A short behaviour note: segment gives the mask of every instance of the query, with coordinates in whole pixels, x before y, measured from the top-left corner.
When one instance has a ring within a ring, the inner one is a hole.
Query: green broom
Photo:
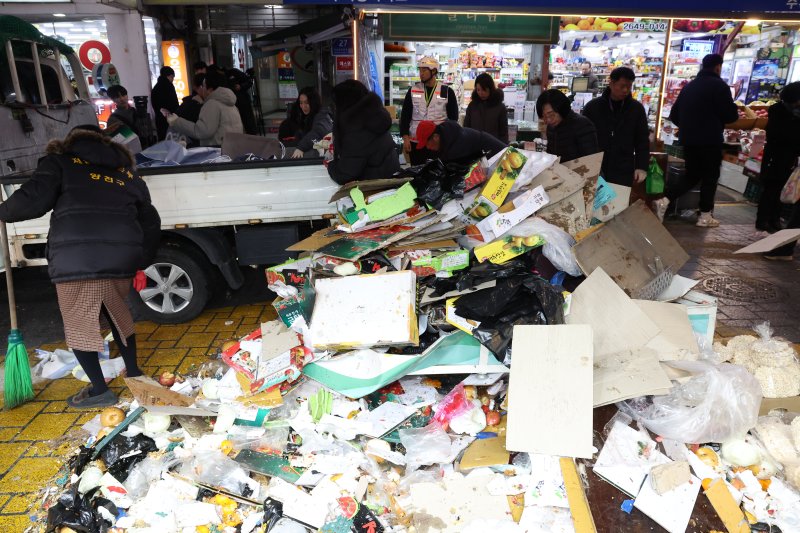
[[[6,268],[6,281],[8,292],[11,330],[8,337],[8,346],[5,359],[4,402],[5,409],[11,409],[33,398],[34,394],[28,356],[21,333],[18,329],[15,298],[6,226],[5,222],[0,221],[0,239],[2,243],[3,263]]]

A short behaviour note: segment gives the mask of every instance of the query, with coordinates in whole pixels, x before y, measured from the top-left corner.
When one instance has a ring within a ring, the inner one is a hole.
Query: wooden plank
[[[593,356],[591,327],[584,325],[552,325],[548,326],[515,326],[513,333],[513,361],[509,386],[506,446],[508,450],[560,456],[588,458],[592,456],[592,372]]]
[[[592,327],[594,338],[594,353],[596,357],[640,348],[657,335],[660,330],[634,302],[614,282],[602,268],[597,268],[572,294],[569,314],[565,318],[566,324],[586,324]]]
[[[594,521],[585,492],[574,461],[572,458],[562,458],[560,460],[560,464],[573,521],[574,528],[576,533],[596,533],[597,530]]]

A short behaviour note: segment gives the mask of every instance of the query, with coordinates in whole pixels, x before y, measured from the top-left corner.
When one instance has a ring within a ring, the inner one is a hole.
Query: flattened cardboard
[[[480,467],[487,467],[501,465],[507,465],[510,457],[509,453],[506,449],[506,440],[504,435],[499,435],[496,437],[476,440],[471,443],[464,452],[459,464],[459,470],[464,471]]]
[[[601,170],[604,153],[601,152],[583,157],[563,163],[565,167],[582,177],[585,181],[583,187],[583,195],[585,204],[585,208],[584,212],[589,216],[593,211],[598,179]]]
[[[700,479],[691,475],[689,481],[664,494],[660,495],[654,490],[651,484],[650,476],[648,476],[634,502],[634,506],[655,521],[670,533],[682,533],[686,531],[692,514],[701,485]]]
[[[641,433],[622,423],[617,421],[612,427],[596,461],[593,472],[630,496],[635,498],[639,493],[645,479],[653,466],[668,463],[669,459],[657,449],[657,444],[651,439],[646,437]],[[643,449],[647,449],[650,453],[643,453]]]
[[[759,412],[759,416],[764,416],[774,409],[784,409],[789,412],[800,413],[800,396],[793,396],[795,397],[779,398],[773,399],[767,398],[763,398]]]
[[[659,364],[658,353],[648,348],[641,349],[595,357],[593,378],[594,382],[594,406],[596,407],[631,398],[648,395],[666,394],[671,388],[671,381]]]
[[[508,450],[571,457],[591,458],[592,454],[592,372],[593,356],[591,327],[584,325],[550,325],[546,326],[515,326],[513,332],[514,364],[511,369],[508,400],[507,445]]]
[[[162,386],[154,380],[146,376],[124,378],[125,383],[139,404],[150,412],[156,414],[202,416],[217,416],[215,412],[202,408],[190,407],[194,402],[194,398],[177,393]]]
[[[399,244],[390,246],[388,250],[391,251],[411,251],[421,249],[428,249],[432,250],[441,249],[456,249],[460,247],[455,240],[449,239],[441,240],[426,242],[421,242],[416,244],[404,245]]]
[[[325,246],[332,243],[346,235],[345,233],[335,234],[331,234],[333,228],[324,228],[314,233],[310,236],[285,249],[289,251],[299,252],[304,251],[311,252],[316,251]]]
[[[657,351],[659,355],[659,360],[663,361],[676,360],[695,360],[699,357],[700,351],[691,324],[686,306],[677,304],[644,300],[634,300],[637,306],[660,328],[661,332],[648,342],[647,346]]]
[[[606,184],[613,189],[616,195],[611,201],[598,208],[593,210],[592,217],[602,222],[606,222],[627,208],[630,202],[631,187],[628,187],[613,183]]]
[[[759,253],[768,252],[789,243],[800,239],[800,229],[784,229],[770,235],[769,236],[733,252],[734,254],[751,253]]]
[[[660,273],[659,265],[664,269],[670,268],[674,274],[688,261],[689,256],[640,199],[608,222],[597,231],[585,237],[572,248],[579,267],[587,275],[600,266],[628,294],[635,297]]]
[[[729,533],[749,533],[751,530],[748,522],[744,514],[726,486],[724,480],[720,479],[714,479],[704,493],[708,498]]]
[[[386,179],[356,181],[350,182],[342,186],[331,198],[329,203],[333,203],[342,198],[348,197],[351,190],[357,188],[364,193],[389,189],[398,188],[408,182],[412,181],[412,178],[388,178]]]
[[[570,311],[565,318],[566,324],[586,324],[591,326],[594,334],[594,352],[596,358],[629,350],[635,350],[643,346],[660,332],[658,327],[614,282],[602,268],[598,268],[572,293]]]

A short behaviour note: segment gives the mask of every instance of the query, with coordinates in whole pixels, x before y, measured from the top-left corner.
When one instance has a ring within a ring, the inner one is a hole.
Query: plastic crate
[[[684,158],[684,150],[682,145],[676,145],[664,145],[664,151],[670,156],[682,159]]]

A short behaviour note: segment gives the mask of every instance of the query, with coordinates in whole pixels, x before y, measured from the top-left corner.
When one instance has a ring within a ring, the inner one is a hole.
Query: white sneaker
[[[701,227],[717,227],[721,224],[718,220],[714,219],[710,212],[701,212],[699,217],[696,223],[696,226]]]
[[[659,220],[659,221],[663,222],[665,215],[670,203],[668,199],[665,197],[654,201],[653,204],[656,209],[655,213]]]

